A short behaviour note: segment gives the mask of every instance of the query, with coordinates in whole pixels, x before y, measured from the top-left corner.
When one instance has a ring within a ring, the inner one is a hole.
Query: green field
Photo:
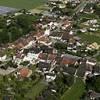
[[[80,37],[81,37],[82,41],[85,41],[89,43],[98,42],[96,43],[100,44],[100,36],[96,36],[95,34],[91,34],[87,33],[88,34],[81,33],[77,35]]]
[[[84,91],[85,87],[83,81],[81,79],[77,79],[76,83],[72,85],[72,87],[64,93],[64,94],[61,99],[62,100],[81,100],[78,98],[80,98]]]
[[[27,98],[32,98],[32,100],[36,100],[35,99],[41,92],[45,87],[45,85],[41,82],[43,81],[39,81],[37,84],[32,87],[31,91],[29,91],[26,95]]]
[[[4,6],[16,8],[22,9],[23,8],[27,9],[31,9],[39,6],[44,3],[45,0],[0,0],[0,6]]]

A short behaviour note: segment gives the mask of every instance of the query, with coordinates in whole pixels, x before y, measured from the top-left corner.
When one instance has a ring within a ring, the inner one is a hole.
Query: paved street
[[[74,10],[74,12],[72,16],[74,16],[74,15],[79,13],[83,8],[84,10],[84,7],[88,4],[89,0],[83,0]]]

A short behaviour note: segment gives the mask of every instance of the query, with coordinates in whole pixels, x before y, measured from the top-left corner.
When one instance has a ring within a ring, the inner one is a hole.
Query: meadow
[[[80,98],[82,95],[85,89],[85,86],[82,80],[81,79],[77,79],[76,83],[73,84],[70,88],[70,89],[65,92],[61,99],[62,100],[80,100]]]
[[[24,9],[22,8],[28,9],[32,9],[37,7],[43,4],[44,4],[45,0],[0,0],[0,6],[13,7],[11,8]]]

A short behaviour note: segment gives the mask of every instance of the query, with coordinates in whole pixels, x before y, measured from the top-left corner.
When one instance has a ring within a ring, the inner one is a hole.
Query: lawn
[[[96,43],[100,44],[100,36],[96,36],[95,33],[93,34],[86,33],[88,34],[83,33],[79,33],[78,36],[81,37],[82,41],[85,41],[89,43],[98,42]]]
[[[0,6],[4,6],[16,8],[22,9],[23,8],[27,9],[31,9],[39,6],[44,3],[45,0],[0,0]]]
[[[32,100],[35,100],[35,97],[39,95],[45,87],[45,85],[41,82],[43,81],[39,81],[37,84],[32,87],[32,88],[26,95],[27,98],[32,98]]]
[[[99,55],[96,57],[97,61],[100,61],[100,55]]]
[[[23,80],[20,80],[15,78],[11,80],[8,80],[8,76],[5,77],[5,82],[3,76],[0,76],[0,100],[2,100],[3,96],[6,95],[11,94],[12,97],[12,93],[15,93],[14,98],[17,100],[29,100],[27,99],[35,100],[35,99],[41,92],[45,87],[45,85],[41,77],[41,80],[38,74],[35,76],[37,76],[36,79],[32,80],[27,79]],[[13,89],[11,91],[7,91],[5,86],[11,87]],[[9,77],[10,79],[10,76]]]
[[[85,88],[83,81],[81,79],[77,79],[76,83],[72,85],[72,87],[64,93],[64,94],[61,98],[61,100],[81,100],[79,99],[83,92],[84,92]]]

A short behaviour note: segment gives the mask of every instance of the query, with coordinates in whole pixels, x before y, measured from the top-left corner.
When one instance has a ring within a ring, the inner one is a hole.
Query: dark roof
[[[25,49],[24,48],[24,53],[27,54],[28,52],[32,52],[36,53],[36,54],[40,52],[42,50],[38,47],[31,47],[33,48]]]
[[[47,60],[48,56],[47,53],[40,53],[38,57],[38,58],[43,60]]]
[[[74,67],[65,67],[63,68],[63,72],[65,72],[71,75],[74,75],[76,70],[77,69],[73,66]]]
[[[50,34],[50,36],[57,37],[61,37],[62,35],[62,33],[60,32],[52,32],[54,33]]]
[[[38,96],[37,98],[36,96],[36,100],[44,100],[43,96]]]
[[[3,96],[3,100],[11,100],[11,96]]]
[[[68,40],[74,37],[71,35],[68,34],[70,33],[64,33],[62,36],[63,41],[64,40]]]
[[[82,77],[84,77],[86,69],[86,63],[82,63],[78,69],[77,74],[77,76]]]
[[[48,63],[44,62],[40,62],[38,63],[37,64],[37,68],[38,68],[42,70],[42,68],[47,68],[48,71],[51,67],[52,66]]]
[[[94,66],[94,72],[100,73],[100,67],[98,66]]]
[[[30,49],[31,51],[35,53],[38,53],[42,50],[38,47],[34,47]]]
[[[45,53],[53,53],[53,48],[48,47],[48,46],[43,45],[41,46],[40,47],[44,54]]]
[[[51,61],[55,60],[55,59],[57,55],[55,54],[48,54],[48,60],[52,60]]]
[[[97,92],[92,91],[90,95],[90,97],[94,98],[100,98],[100,93],[95,93]],[[99,99],[99,100],[100,100],[100,99]]]
[[[61,56],[58,56],[54,59],[56,60],[56,64],[60,64],[61,60],[62,60]]]

